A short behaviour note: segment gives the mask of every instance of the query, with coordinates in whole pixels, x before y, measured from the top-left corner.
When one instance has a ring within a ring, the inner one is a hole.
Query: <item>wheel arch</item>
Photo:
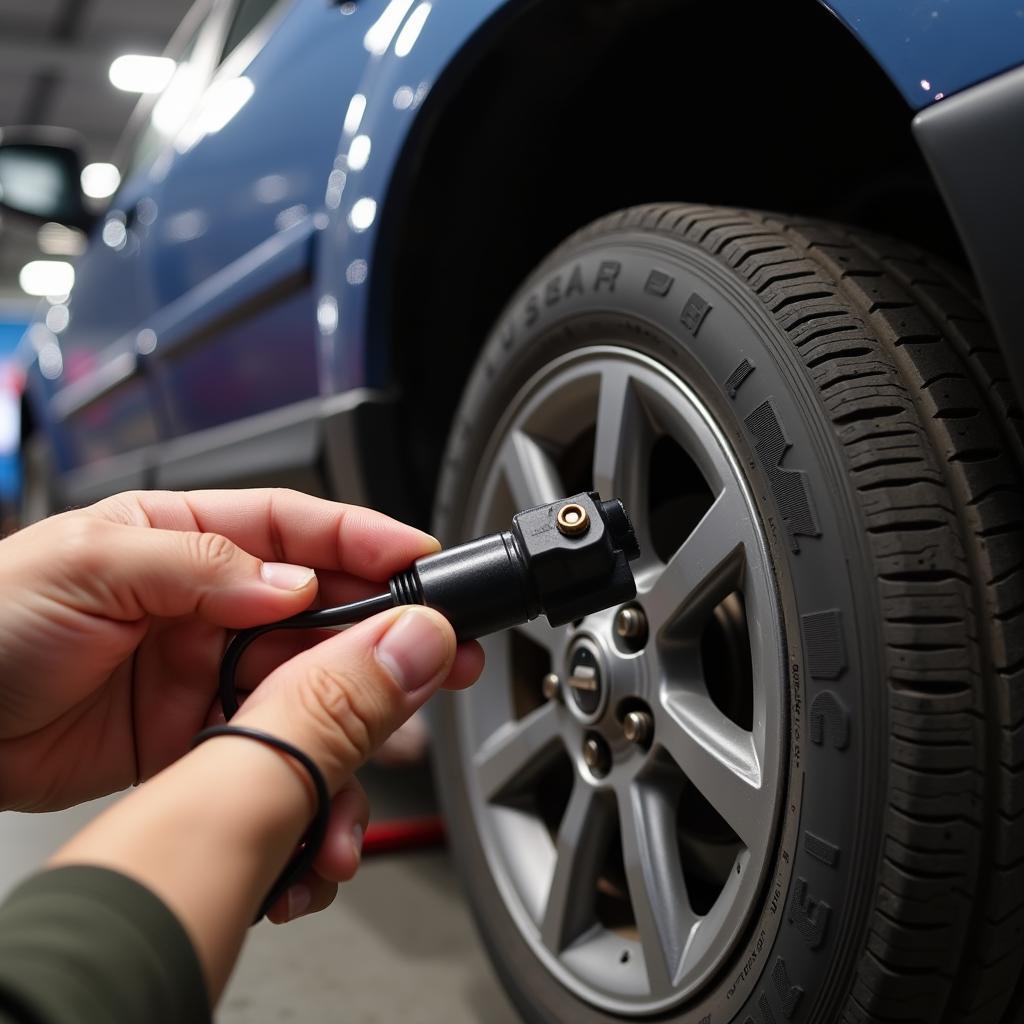
[[[486,333],[514,289],[544,255],[573,230],[611,210],[650,201],[683,199],[825,216],[898,235],[964,263],[958,238],[910,131],[912,111],[885,73],[842,21],[816,0],[790,5],[717,4],[703,0],[684,5],[648,0],[642,3],[536,0],[502,12],[503,24],[435,83],[402,148],[377,227],[364,333],[371,375],[397,386],[419,509],[426,509],[452,411]]]

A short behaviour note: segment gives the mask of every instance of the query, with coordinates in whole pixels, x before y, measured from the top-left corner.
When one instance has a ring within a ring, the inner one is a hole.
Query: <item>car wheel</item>
[[[624,211],[581,231],[548,258],[512,300],[481,356],[457,411],[442,471],[434,525],[446,542],[506,527],[514,511],[590,487],[624,500],[641,538],[637,601],[553,630],[542,619],[486,640],[487,668],[474,690],[446,699],[437,710],[436,759],[455,854],[482,933],[505,984],[528,1021],[616,1021],[645,1015],[679,1022],[1001,1021],[1018,988],[1024,944],[1024,724],[1024,520],[1021,481],[1021,417],[985,320],[967,291],[934,260],[908,246],[823,223],[705,206],[657,206]]]

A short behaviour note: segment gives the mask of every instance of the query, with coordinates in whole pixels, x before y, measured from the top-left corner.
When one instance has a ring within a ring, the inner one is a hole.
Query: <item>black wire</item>
[[[296,760],[305,768],[311,779],[317,796],[317,808],[313,819],[300,842],[300,847],[278,876],[258,911],[254,924],[263,918],[269,909],[290,886],[309,870],[324,839],[328,824],[330,809],[330,798],[325,780],[317,765],[307,754],[286,741],[272,735],[250,727],[225,724],[208,728],[197,734],[192,741],[193,748],[213,737],[237,735],[266,744],[279,750]]]
[[[270,745],[292,757],[304,767],[312,780],[317,796],[316,813],[302,840],[298,850],[281,872],[263,903],[254,923],[258,922],[276,900],[310,868],[325,837],[330,811],[330,798],[324,777],[312,758],[288,742],[272,735],[250,727],[225,724],[204,729],[193,739],[193,747],[213,737],[227,735],[239,735]],[[269,632],[281,629],[300,629],[333,627],[352,624],[393,607],[394,599],[390,592],[341,606],[305,612],[286,619],[241,631],[235,635],[226,648],[219,673],[219,697],[226,721],[231,719],[239,708],[235,684],[235,676],[241,656],[253,641]]]
[[[269,632],[281,629],[298,629],[331,627],[352,624],[393,607],[394,602],[391,593],[386,593],[337,607],[304,612],[286,619],[241,631],[235,635],[226,649],[222,660],[219,677],[219,696],[222,709],[226,720],[230,720],[239,708],[235,685],[235,676],[239,660],[244,652],[253,641]]]

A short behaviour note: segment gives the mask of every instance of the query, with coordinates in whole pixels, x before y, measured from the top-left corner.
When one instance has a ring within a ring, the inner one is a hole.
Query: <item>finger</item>
[[[278,898],[267,912],[267,917],[273,924],[283,924],[322,911],[332,904],[337,895],[338,887],[337,883],[325,879],[314,872],[307,872]]]
[[[252,691],[279,667],[298,655],[334,635],[336,631],[321,629],[304,630],[278,630],[256,639],[244,653],[239,663],[236,675],[236,692]]]
[[[260,558],[346,572],[381,582],[419,557],[439,549],[438,541],[426,534],[370,509],[333,502],[286,489],[253,489],[245,490],[176,492],[127,492],[93,506],[93,513],[158,528],[221,534]]]
[[[466,689],[477,681],[484,667],[484,650],[477,641],[469,641],[459,645],[451,671],[443,686],[447,690],[459,690]]]
[[[221,626],[241,628],[285,617],[306,608],[316,595],[317,583],[314,570],[293,564],[262,561],[220,534],[129,527],[83,516],[66,520],[57,534],[64,584],[60,594],[62,602],[89,613],[130,622],[150,615],[171,618],[194,615]]]
[[[369,800],[361,784],[353,778],[333,797],[326,835],[313,864],[315,871],[322,877],[334,882],[348,882],[356,873],[360,864],[363,838],[368,823],[370,811]]]
[[[239,723],[266,729],[298,746],[313,758],[322,769],[330,791],[335,792],[392,732],[434,693],[448,677],[457,655],[453,628],[438,612],[419,606],[396,608],[367,620],[301,654],[274,672],[249,698],[236,718]]]

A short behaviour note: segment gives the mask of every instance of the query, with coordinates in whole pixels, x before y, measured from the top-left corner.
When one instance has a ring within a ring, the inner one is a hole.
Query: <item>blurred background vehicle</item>
[[[0,3],[12,26],[0,142],[0,275],[43,300],[20,345],[23,518],[133,487],[285,485],[375,506],[454,539],[500,527],[515,509],[592,486],[625,499],[645,537],[638,603],[555,630],[539,625],[489,640],[485,680],[437,712],[438,764],[455,850],[483,936],[516,1005],[530,1021],[858,1019],[1014,1023],[1024,979],[1024,835],[1021,816],[1024,521],[1020,516],[1024,303],[1017,279],[1024,214],[1024,15],[1013,2],[670,2],[666,0],[203,0],[191,7],[57,0],[32,8]],[[160,34],[185,14],[164,56],[117,49],[93,21]],[[110,127],[128,107],[93,74],[102,63],[114,88],[144,94],[115,147]]]

